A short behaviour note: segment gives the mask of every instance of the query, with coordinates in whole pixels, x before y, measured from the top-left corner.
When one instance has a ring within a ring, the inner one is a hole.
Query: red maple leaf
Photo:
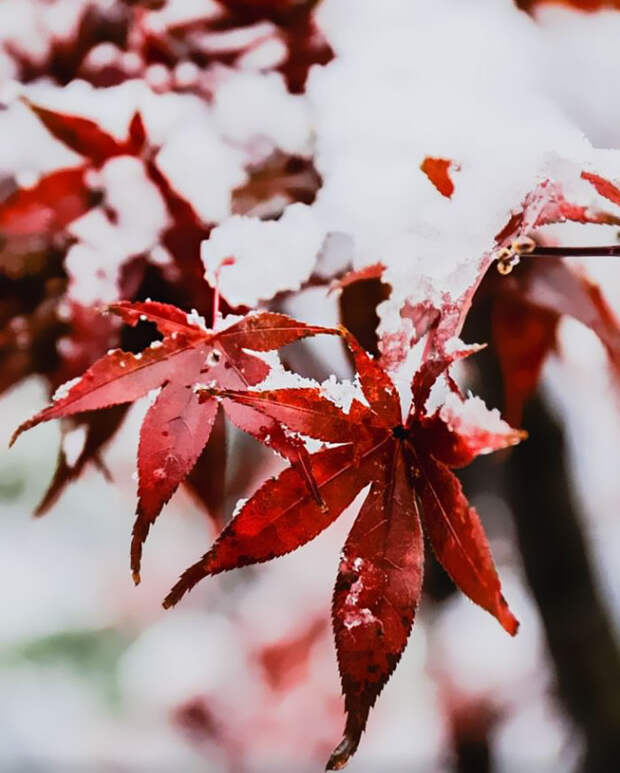
[[[345,332],[354,359],[365,401],[354,400],[346,413],[314,388],[296,388],[265,391],[219,391],[219,399],[255,410],[298,433],[335,445],[311,455],[312,472],[328,510],[318,508],[298,470],[289,466],[277,478],[268,480],[241,509],[205,556],[185,572],[163,603],[170,608],[204,576],[271,559],[299,548],[328,527],[369,483],[370,490],[344,546],[334,592],[333,624],[347,717],[344,738],[330,759],[328,769],[340,769],[356,750],[371,707],[397,664],[409,636],[423,583],[423,527],[442,565],[464,593],[496,617],[509,634],[516,634],[518,624],[504,600],[480,519],[465,497],[459,482],[449,468],[466,465],[479,454],[513,445],[523,436],[499,420],[492,428],[476,427],[448,406],[428,416],[424,408],[433,384],[455,359],[471,353],[471,348],[427,360],[413,379],[413,408],[403,422],[399,395],[389,375]]]
[[[113,157],[126,154],[137,155],[142,150],[145,140],[145,132],[139,114],[135,114],[130,123],[126,140],[119,142],[101,129],[93,121],[52,111],[24,100],[54,137],[86,158],[80,166],[57,170],[45,175],[32,187],[17,189],[0,204],[0,268],[9,275],[20,275],[24,272],[23,263],[53,247],[58,248],[61,236],[69,243],[66,227],[99,203],[101,196],[89,187],[86,176],[89,169],[97,168]]]
[[[13,436],[12,442],[25,430],[45,421],[132,402],[155,388],[163,387],[143,420],[138,451],[139,498],[131,550],[131,564],[135,582],[139,582],[142,546],[150,527],[179,485],[191,471],[207,444],[218,412],[218,401],[196,388],[204,384],[237,390],[260,383],[271,370],[264,360],[248,352],[275,350],[304,337],[337,331],[305,324],[283,315],[267,312],[252,314],[217,332],[208,329],[172,305],[148,302],[120,302],[109,308],[131,326],[144,319],[154,323],[163,337],[137,356],[115,348],[98,360],[74,383],[68,382],[51,405],[20,426]],[[252,408],[230,400],[221,400],[223,409],[235,425],[288,459],[310,490],[312,499],[320,508],[324,506],[313,477],[308,453],[300,440],[285,433],[277,422]]]
[[[55,299],[60,301],[65,284],[60,248],[67,248],[73,239],[66,229],[71,222],[102,201],[102,196],[87,186],[87,172],[116,156],[127,154],[141,159],[147,176],[160,192],[169,214],[169,222],[161,227],[160,241],[172,257],[174,271],[164,272],[148,263],[148,256],[128,255],[119,280],[123,296],[131,299],[151,295],[185,308],[196,308],[211,319],[216,304],[215,294],[204,278],[204,267],[200,258],[200,243],[209,236],[211,226],[203,222],[190,204],[171,185],[156,163],[157,148],[147,143],[147,136],[140,114],[136,112],[130,122],[125,139],[117,140],[89,119],[44,108],[26,100],[28,106],[54,137],[85,158],[81,166],[56,172],[42,178],[34,188],[13,191],[0,206],[0,271],[16,279],[40,272],[50,264],[62,279],[62,286],[55,286]],[[53,390],[62,382],[79,375],[109,348],[117,345],[117,337],[100,346],[101,336],[93,336],[93,322],[88,324],[85,336],[80,333],[80,316],[71,303],[71,313],[58,320],[51,304],[47,304],[50,322],[42,333],[46,335],[44,351],[50,350],[49,338],[62,334],[67,347],[52,356],[53,364],[46,369]],[[112,410],[107,420],[88,412],[62,424],[63,435],[79,424],[86,432],[83,450],[74,464],[69,465],[61,444],[55,478],[36,511],[40,515],[51,507],[69,482],[77,478],[86,464],[92,461],[104,470],[99,453],[121,423],[124,413]],[[224,475],[226,458],[225,435],[220,421],[216,421],[214,431],[185,482],[216,522],[221,523]],[[12,346],[12,322],[11,318],[0,332],[0,348],[5,364],[5,380],[8,385],[22,376],[29,369],[42,370],[26,358],[23,350]],[[128,343],[133,352],[146,344],[141,330]],[[98,317],[97,328],[111,321]]]
[[[128,130],[127,139],[119,141],[103,130],[92,120],[82,117],[61,113],[35,104],[27,100],[23,100],[54,137],[65,145],[86,158],[96,167],[100,166],[113,157],[124,155],[136,155],[143,149],[146,139],[145,131],[140,114],[136,112],[132,117]]]
[[[170,215],[170,223],[162,229],[160,240],[170,253],[177,269],[173,280],[151,287],[149,291],[188,308],[195,306],[203,313],[211,315],[213,311],[213,291],[206,282],[199,249],[201,241],[208,237],[210,228],[202,222],[189,203],[173,190],[155,163],[156,148],[147,145],[146,132],[139,112],[133,115],[124,140],[117,140],[89,119],[44,108],[25,100],[28,106],[55,138],[83,156],[85,161],[78,167],[59,171],[43,177],[34,188],[14,191],[0,206],[0,267],[4,272],[18,277],[41,270],[40,262],[60,246],[68,246],[72,239],[65,228],[101,200],[86,184],[87,172],[119,154],[142,157],[146,174],[160,191]],[[55,328],[70,327],[62,342],[71,345],[63,348],[59,371],[50,374],[52,389],[63,382],[80,374],[109,348],[117,344],[117,337],[103,345],[102,336],[92,332],[111,323],[95,311],[90,315],[98,318],[83,326],[81,318],[89,312],[70,303],[71,313],[64,316],[62,323],[54,318]],[[86,429],[85,445],[74,465],[69,465],[61,444],[55,477],[35,513],[42,514],[52,506],[69,482],[77,478],[86,464],[92,461],[105,470],[98,453],[122,422],[124,411],[110,411],[107,419],[88,413],[63,424],[63,434],[77,424]],[[224,433],[216,430],[198,461],[196,472],[188,477],[186,482],[217,520],[221,505],[221,482],[210,472],[205,475],[204,464],[211,470],[214,456],[221,472],[225,458]],[[120,282],[125,298],[139,296],[148,265],[144,257],[128,255]]]
[[[501,366],[505,395],[505,417],[512,423],[520,423],[524,404],[536,388],[544,361],[556,346],[557,326],[562,315],[571,316],[595,332],[604,346],[615,374],[620,377],[620,323],[606,301],[601,288],[560,258],[564,255],[618,256],[618,247],[568,248],[532,244],[534,251],[530,256],[521,256],[519,265],[505,277],[487,275],[483,283],[483,294],[490,292],[494,300],[492,324],[493,341]],[[534,231],[539,226],[568,220],[594,224],[619,224],[618,216],[567,202],[557,184],[546,181],[526,197],[523,208],[497,238],[498,244],[506,245]],[[583,171],[580,177],[592,185],[598,194],[620,207],[620,189],[612,182],[596,174]]]
[[[32,110],[56,139],[86,158],[82,173],[90,168],[97,168],[113,157],[127,155],[142,159],[145,174],[158,190],[165,204],[171,222],[161,228],[160,243],[170,254],[177,269],[175,283],[183,285],[182,289],[189,298],[189,307],[195,307],[202,313],[208,313],[212,310],[209,304],[212,294],[204,276],[204,267],[200,258],[200,243],[209,237],[211,226],[203,222],[190,203],[176,191],[157,165],[157,155],[159,148],[148,142],[146,130],[140,113],[136,112],[131,119],[127,132],[127,138],[120,142],[89,119],[52,110],[28,103]],[[136,256],[127,255],[127,260]]]
[[[604,345],[615,373],[620,375],[620,324],[606,301],[600,288],[558,258],[563,254],[619,256],[619,246],[583,248],[546,247],[536,243],[532,237],[541,226],[563,223],[568,221],[596,225],[620,225],[620,218],[613,213],[574,203],[566,199],[559,184],[547,179],[538,184],[524,199],[519,210],[515,212],[495,238],[495,250],[481,257],[476,279],[458,298],[452,298],[448,292],[441,293],[441,304],[430,300],[406,300],[400,310],[400,316],[412,322],[413,336],[403,331],[384,335],[381,341],[383,363],[392,368],[401,363],[413,345],[426,336],[426,350],[429,355],[440,352],[451,338],[459,335],[474,298],[490,293],[495,300],[493,314],[493,338],[504,377],[506,417],[509,422],[519,425],[524,402],[535,389],[544,360],[555,346],[557,325],[561,315],[570,315],[592,329]],[[591,184],[598,194],[620,207],[620,187],[597,174],[582,171],[581,178]],[[333,284],[336,289],[367,279],[381,277],[385,269],[381,262],[349,273]],[[422,168],[439,190],[436,175],[448,169],[450,161],[427,158]],[[510,276],[499,277],[488,272],[496,259],[505,266],[502,274],[510,273],[521,261],[521,266]],[[429,161],[442,163],[429,166]]]
[[[614,372],[620,379],[620,323],[606,301],[600,288],[560,258],[554,257],[534,258],[522,258],[520,265],[507,277],[491,277],[484,290],[490,291],[494,299],[492,323],[493,343],[500,361],[505,393],[505,416],[509,422],[520,423],[523,405],[536,388],[544,360],[555,348],[558,322],[563,315],[571,316],[592,330],[599,338],[606,350]]]

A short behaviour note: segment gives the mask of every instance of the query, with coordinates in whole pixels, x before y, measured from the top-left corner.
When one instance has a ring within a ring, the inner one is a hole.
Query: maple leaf
[[[80,169],[97,168],[113,157],[121,155],[128,155],[142,159],[145,174],[158,190],[167,209],[170,221],[161,231],[159,238],[161,244],[171,256],[178,270],[176,284],[181,284],[190,301],[188,305],[206,314],[210,311],[209,303],[212,293],[204,277],[204,266],[200,258],[200,245],[210,234],[211,226],[203,222],[191,204],[175,190],[158,166],[156,160],[158,148],[148,143],[146,130],[140,113],[136,111],[129,124],[126,140],[119,141],[103,130],[91,120],[41,107],[28,102],[29,106],[55,138],[87,158],[87,163]]]
[[[162,194],[171,222],[162,230],[160,241],[172,256],[177,270],[173,281],[162,278],[157,286],[153,286],[152,275],[158,270],[151,266],[147,276],[147,260],[128,255],[120,280],[125,297],[139,297],[143,282],[162,299],[213,315],[214,292],[204,279],[204,267],[200,258],[200,242],[209,236],[210,228],[202,222],[190,204],[173,189],[155,163],[156,148],[147,147],[146,131],[139,113],[135,113],[129,124],[126,139],[119,141],[104,131],[91,120],[41,107],[27,100],[23,100],[54,137],[86,158],[80,166],[55,172],[44,177],[32,189],[20,189],[9,195],[0,206],[0,270],[14,278],[40,273],[51,263],[65,278],[57,248],[71,240],[65,227],[101,201],[101,196],[86,185],[86,174],[89,169],[98,167],[114,156],[128,154],[142,158],[146,174]],[[87,462],[93,461],[104,470],[98,453],[122,421],[122,413],[117,413],[118,421],[107,423],[90,414],[63,424],[63,435],[78,425],[85,428],[87,434],[83,449],[74,465],[69,465],[61,444],[55,476],[35,513],[42,514],[55,502],[67,484],[78,477]],[[61,323],[52,316],[53,331],[71,326],[62,351],[60,371],[49,374],[52,388],[80,374],[110,347],[116,344],[118,337],[99,347],[101,335],[93,336],[93,330],[106,322],[100,315],[86,326],[87,335],[75,340],[84,308],[76,315],[75,304],[71,304],[71,313],[65,314]],[[217,520],[221,507],[223,479],[217,481],[215,473],[199,474],[205,461],[212,470],[214,452],[222,474],[225,458],[222,432],[216,432],[197,462],[195,474],[188,476],[186,483]],[[10,361],[7,383],[11,383],[21,376],[28,366],[22,351]],[[0,332],[0,347],[4,356],[12,329],[10,320],[6,331]],[[80,362],[75,361],[75,352],[80,352]]]
[[[227,449],[226,429],[223,413],[219,412],[215,420],[208,440],[204,448],[184,482],[187,489],[197,502],[203,506],[212,521],[215,528],[220,529],[224,527],[224,505],[226,493]]]
[[[131,564],[134,580],[139,583],[142,546],[151,526],[180,483],[190,473],[206,446],[218,413],[218,401],[196,388],[201,384],[213,384],[225,389],[240,389],[257,384],[268,375],[270,368],[264,360],[246,350],[263,352],[277,349],[307,336],[338,331],[306,324],[280,314],[266,312],[251,314],[219,331],[208,330],[199,320],[168,304],[148,302],[119,302],[108,307],[130,326],[147,319],[156,325],[163,337],[137,356],[115,348],[96,361],[75,383],[69,382],[58,392],[53,403],[17,428],[11,443],[24,431],[42,422],[129,403],[160,387],[161,391],[147,412],[142,425],[138,453],[139,498],[131,548]],[[324,506],[313,477],[308,453],[301,441],[287,434],[277,422],[249,407],[222,399],[222,408],[235,425],[288,459],[309,489],[312,500],[319,508]]]
[[[559,184],[546,178],[526,195],[519,210],[515,211],[495,238],[493,248],[480,257],[470,284],[457,296],[439,290],[428,283],[420,282],[416,294],[406,299],[399,310],[400,317],[412,325],[381,334],[379,342],[383,365],[391,372],[400,366],[413,346],[426,336],[425,356],[441,355],[442,349],[451,338],[459,335],[478,289],[493,264],[506,276],[529,253],[536,255],[562,255],[562,247],[542,249],[533,238],[541,226],[571,222],[598,225],[620,225],[620,217],[616,214],[567,200]],[[575,315],[599,334],[614,363],[617,359],[615,348],[614,318],[601,293],[595,299],[593,288],[586,289],[587,282],[579,289],[576,282],[558,278],[558,288],[550,293],[556,296],[562,283],[573,299],[565,298],[563,314],[573,304],[580,309]],[[351,272],[332,284],[333,289],[342,289],[359,281],[381,278],[386,268],[380,262]],[[620,188],[600,175],[583,171],[580,178],[591,184],[598,193],[616,206],[620,205]],[[439,191],[445,181],[440,176],[454,163],[446,159],[433,159],[428,156],[422,168]],[[549,328],[544,332],[534,322],[531,329],[532,346],[537,335],[547,342],[554,340]],[[580,254],[619,255],[620,249],[615,247],[585,249]],[[521,414],[517,410],[511,417],[518,422]],[[552,307],[562,302],[556,297],[551,300]],[[528,357],[524,341],[522,357]],[[510,318],[516,321],[516,312]],[[537,378],[529,377],[533,384]]]
[[[45,514],[55,503],[69,483],[77,479],[86,465],[92,461],[107,478],[111,478],[101,458],[101,452],[122,424],[127,406],[119,405],[102,412],[87,413],[65,419],[61,425],[61,440],[56,468],[52,481],[35,510],[37,516]],[[63,333],[55,347],[61,357],[57,368],[47,376],[53,389],[81,374],[100,356],[117,342],[121,325],[119,319],[110,315],[103,315],[96,309],[65,299],[61,308],[65,319]],[[80,435],[83,442],[78,454],[67,452],[67,442],[80,442]]]
[[[294,431],[334,445],[311,455],[312,472],[328,510],[319,509],[298,471],[291,467],[264,483],[227,526],[207,554],[183,574],[163,603],[166,608],[172,606],[203,577],[280,556],[305,544],[327,528],[369,483],[370,489],[344,546],[333,598],[333,625],[347,716],[344,738],[329,760],[328,769],[340,769],[356,750],[372,706],[399,660],[410,633],[423,582],[423,528],[443,566],[464,593],[494,616],[514,636],[519,625],[505,602],[481,523],[450,467],[464,466],[479,454],[513,445],[524,436],[496,417],[480,427],[468,418],[471,401],[453,400],[428,417],[424,410],[432,385],[453,361],[472,352],[465,348],[427,360],[413,378],[413,408],[403,422],[399,395],[389,375],[360,347],[350,334],[343,331],[354,359],[365,401],[354,400],[346,413],[314,388],[245,391],[219,390],[219,399],[252,408]]]
[[[325,618],[321,615],[316,615],[299,632],[286,637],[282,637],[259,648],[254,657],[263,670],[266,683],[275,691],[285,691],[306,678],[312,647],[321,639],[326,632],[327,627]]]
[[[84,214],[98,202],[97,194],[86,186],[83,166],[59,170],[43,176],[32,188],[18,188],[0,204],[0,270],[9,276],[16,277],[36,273],[43,265],[47,251],[59,240],[68,224]]]
[[[558,324],[562,315],[571,316],[592,330],[605,348],[616,377],[620,377],[620,324],[605,298],[601,289],[584,275],[561,259],[561,255],[618,256],[618,246],[585,248],[547,247],[531,242],[531,255],[519,256],[509,267],[508,275],[501,277],[488,275],[483,284],[481,295],[489,294],[493,297],[492,326],[493,343],[500,361],[505,393],[505,416],[510,423],[520,423],[524,404],[536,388],[544,361],[556,346]],[[545,181],[526,198],[522,211],[515,216],[497,238],[498,244],[517,243],[520,238],[542,225],[569,220],[595,224],[619,224],[618,216],[567,202],[557,184]],[[620,207],[620,189],[611,181],[595,173],[583,171],[580,178],[590,183],[598,194]]]
[[[16,189],[0,205],[0,269],[12,277],[32,272],[32,262],[54,247],[58,248],[62,237],[69,242],[65,229],[70,223],[83,215],[101,201],[101,195],[89,187],[86,176],[89,169],[99,167],[112,157],[126,154],[137,155],[143,148],[146,137],[140,115],[136,113],[130,122],[127,139],[119,142],[101,129],[92,121],[46,109],[24,99],[26,104],[56,139],[86,158],[85,162],[78,166],[57,170],[41,177],[33,187]]]
[[[22,99],[55,138],[77,153],[85,157],[96,167],[100,166],[108,160],[119,155],[136,155],[143,149],[146,139],[146,133],[139,113],[134,114],[129,125],[127,138],[122,143],[103,130],[92,120],[77,116],[61,113],[38,105],[28,100]]]
[[[330,293],[336,290],[343,289],[353,284],[363,281],[380,279],[383,275],[386,268],[383,263],[379,262],[361,268],[349,271],[342,276],[331,283],[329,291]]]
[[[592,330],[604,346],[616,377],[620,379],[620,323],[606,301],[600,288],[560,258],[551,257],[539,258],[522,258],[520,265],[507,277],[490,277],[483,291],[493,296],[492,327],[493,343],[500,361],[505,393],[505,415],[508,421],[519,424],[524,404],[536,388],[544,360],[556,348],[558,322],[563,315],[571,316]]]
[[[592,207],[573,203],[565,198],[561,187],[557,182],[547,179],[539,183],[524,199],[519,211],[514,212],[504,227],[495,237],[495,257],[499,257],[503,251],[511,251],[516,260],[511,264],[515,266],[523,250],[521,240],[528,240],[538,228],[546,225],[570,222],[599,225],[620,225],[620,218],[615,214]],[[599,195],[616,205],[620,205],[620,191],[613,183],[597,174],[582,171],[580,177],[592,185]],[[530,239],[525,251],[536,247]]]

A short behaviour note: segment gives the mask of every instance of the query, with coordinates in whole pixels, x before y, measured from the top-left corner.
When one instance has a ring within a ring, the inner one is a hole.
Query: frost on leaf
[[[402,290],[410,284],[399,280],[399,275],[388,265],[378,263],[352,271],[333,286],[340,287],[369,278],[381,277],[383,281],[393,285],[390,299],[380,307],[379,346],[382,356],[382,364],[390,371],[397,371],[404,363],[410,351],[420,340],[425,339],[424,358],[440,355],[446,342],[459,335],[476,293],[485,276],[496,260],[508,266],[508,271],[536,247],[537,230],[544,226],[569,222],[598,225],[620,225],[620,215],[599,208],[592,203],[576,203],[566,196],[561,183],[545,178],[525,196],[519,207],[515,208],[503,227],[489,243],[487,252],[462,262],[445,275],[423,274],[417,277],[414,292]],[[572,183],[579,182],[585,187],[584,195],[593,190],[616,206],[620,203],[620,190],[616,185],[600,175],[585,171]],[[445,165],[428,165],[427,157],[425,170],[435,184],[440,184],[437,169],[445,169]]]
[[[206,555],[184,573],[163,604],[171,607],[203,577],[283,555],[310,541],[333,522],[362,489],[370,483],[370,490],[344,547],[334,595],[333,623],[347,717],[344,739],[330,759],[329,768],[340,769],[358,746],[369,712],[401,656],[410,631],[421,588],[423,555],[421,523],[441,563],[461,590],[495,617],[511,636],[519,627],[504,599],[480,520],[465,498],[458,481],[449,468],[466,464],[479,454],[511,446],[523,437],[478,402],[466,401],[457,407],[455,399],[429,417],[424,412],[425,396],[433,382],[456,359],[471,351],[457,348],[440,362],[429,360],[414,379],[414,405],[403,421],[399,395],[389,375],[344,330],[367,406],[355,399],[346,414],[315,388],[268,390],[220,390],[219,398],[257,411],[293,431],[337,446],[310,455],[313,476],[327,509],[321,510],[296,468],[290,467],[264,484],[241,508]]]
[[[202,257],[206,270],[211,273],[229,255],[235,256],[235,264],[221,276],[222,293],[231,304],[254,306],[262,299],[269,299],[281,290],[298,289],[313,271],[325,234],[313,215],[311,209],[304,204],[296,203],[286,208],[279,221],[264,221],[255,217],[235,216],[229,218],[211,232],[209,239],[202,243]]]

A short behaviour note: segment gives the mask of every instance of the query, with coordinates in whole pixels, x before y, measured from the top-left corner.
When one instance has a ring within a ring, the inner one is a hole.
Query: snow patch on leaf
[[[80,376],[72,379],[60,385],[56,390],[52,396],[52,401],[55,402],[62,400],[66,397],[74,386],[80,382],[82,377]]]
[[[217,132],[208,115],[173,134],[158,154],[156,160],[158,168],[162,171],[174,189],[186,199],[205,222],[218,222],[231,214],[231,190],[246,182],[247,176],[244,170],[245,156],[241,151],[227,144]]]
[[[278,73],[237,72],[229,75],[217,90],[213,110],[214,119],[224,137],[235,143],[246,144],[253,140],[261,139],[290,153],[306,155],[310,148],[311,124],[305,97],[291,94],[287,91],[283,77]]]
[[[445,422],[449,429],[469,438],[487,436],[494,438],[496,443],[499,438],[503,438],[508,441],[507,445],[516,444],[525,437],[525,433],[515,429],[502,419],[498,408],[489,409],[481,398],[470,394],[464,401],[453,392],[448,392],[439,413],[441,419]],[[476,447],[479,454],[491,453],[498,447],[490,443],[487,447],[483,445]]]
[[[345,380],[338,380],[332,375],[321,383],[319,392],[340,408],[345,414],[349,413],[352,404],[355,399],[365,405],[369,405],[361,389],[359,381],[357,378],[353,381]]]
[[[118,299],[118,280],[120,267],[132,256],[149,250],[157,243],[160,231],[167,225],[168,217],[163,200],[152,182],[147,179],[142,163],[137,159],[125,156],[109,160],[100,171],[102,187],[105,192],[107,210],[115,212],[112,220],[101,206],[93,209],[71,224],[68,231],[79,240],[68,252],[66,262],[70,278],[69,296],[85,305],[101,302],[110,302]]]
[[[296,204],[287,207],[280,221],[262,221],[258,218],[242,216],[230,217],[212,231],[209,239],[203,242],[201,254],[206,271],[212,276],[223,259],[233,255],[236,262],[221,273],[220,284],[222,295],[233,305],[255,306],[259,301],[268,299],[281,290],[297,289],[312,274],[325,234],[308,205]]]

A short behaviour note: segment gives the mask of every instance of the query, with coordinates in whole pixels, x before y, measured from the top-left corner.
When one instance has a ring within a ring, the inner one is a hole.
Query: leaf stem
[[[528,256],[535,257],[550,257],[554,256],[571,257],[620,257],[620,245],[581,247],[550,247],[537,245],[533,251],[527,253]]]
[[[233,256],[229,256],[222,259],[214,273],[215,283],[213,301],[212,324],[212,329],[215,329],[219,314],[220,302],[220,276],[222,268],[233,265],[235,263],[235,259]]]

